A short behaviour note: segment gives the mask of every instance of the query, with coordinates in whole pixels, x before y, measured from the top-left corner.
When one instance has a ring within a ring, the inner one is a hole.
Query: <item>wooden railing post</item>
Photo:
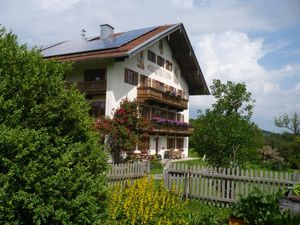
[[[292,175],[292,181],[296,183],[300,181],[300,175],[298,171],[294,170],[293,174]]]

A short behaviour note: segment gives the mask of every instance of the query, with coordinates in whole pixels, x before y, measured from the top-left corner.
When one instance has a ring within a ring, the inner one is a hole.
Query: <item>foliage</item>
[[[209,163],[214,166],[225,166],[242,165],[245,161],[256,160],[256,150],[263,145],[263,137],[261,132],[255,124],[250,122],[254,102],[251,98],[251,93],[247,92],[245,84],[227,82],[227,84],[222,84],[219,80],[215,80],[213,85],[211,87],[212,93],[217,99],[216,103],[213,106],[212,110],[206,110],[205,114],[200,113],[197,119],[192,121],[194,132],[191,138],[191,146],[201,155],[206,155]]]
[[[273,149],[275,149],[279,153],[279,157],[282,157],[284,160],[279,164],[287,164],[284,166],[294,169],[300,169],[300,136],[292,134],[286,133],[282,133],[284,134],[274,134],[266,136],[265,137],[265,145],[269,146]]]
[[[101,219],[105,217],[106,200],[105,187],[105,178],[103,173],[106,169],[106,157],[97,142],[97,136],[91,129],[92,122],[88,114],[89,107],[84,98],[73,86],[66,90],[62,76],[72,67],[67,63],[60,63],[50,60],[44,60],[36,50],[28,51],[25,45],[18,46],[17,37],[1,28],[0,33],[0,224],[89,224],[100,223]]]
[[[243,83],[236,83],[229,81],[225,84],[222,84],[220,80],[214,80],[212,86],[210,86],[212,94],[217,100],[217,102],[213,104],[213,111],[219,114],[223,115],[228,116],[236,114],[246,119],[250,119],[253,113],[254,101],[251,97],[251,93],[247,91],[246,85]]]
[[[159,224],[187,224],[186,217],[187,217],[186,204],[185,202],[181,202],[178,196],[164,188],[162,182],[157,190],[154,184],[154,179],[145,177],[144,178],[137,180],[131,185],[127,183],[128,186],[123,190],[119,185],[112,188],[109,202],[109,224]]]
[[[247,224],[256,225],[278,225],[287,224],[294,225],[299,224],[299,218],[293,218],[289,211],[280,211],[279,204],[279,197],[283,195],[280,193],[273,193],[269,194],[262,192],[257,189],[253,190],[247,197],[241,198],[231,207],[231,212],[234,216],[239,218],[243,218]]]
[[[228,223],[229,213],[229,209],[227,208],[220,208],[208,205],[202,203],[198,200],[192,201],[194,200],[187,202],[187,206],[189,213],[189,224],[192,225],[227,225]]]
[[[153,174],[162,174],[163,172],[163,166],[161,162],[162,161],[156,160],[151,160],[150,163],[150,173]]]
[[[275,123],[275,125],[281,128],[285,128],[292,132],[293,134],[298,135],[300,134],[300,118],[296,111],[290,115],[286,113],[282,116],[274,119]]]
[[[260,154],[261,163],[260,163],[262,167],[268,168],[274,170],[284,170],[288,169],[288,163],[284,161],[284,158],[280,156],[280,154],[276,148],[274,149],[270,146],[267,145],[258,150],[259,156]]]
[[[145,119],[139,115],[138,104],[136,100],[132,101],[125,99],[120,103],[120,107],[116,109],[112,118],[104,116],[99,117],[96,123],[95,128],[99,132],[102,143],[104,143],[111,153],[113,157],[115,163],[119,163],[121,160],[121,155],[122,151],[131,151],[135,150],[137,144],[140,138],[146,136],[149,130],[151,129],[150,122]]]
[[[199,157],[197,151],[196,152],[194,148],[189,148],[188,155],[188,157],[197,158]]]
[[[297,183],[293,188],[293,192],[296,196],[300,196],[300,183]]]

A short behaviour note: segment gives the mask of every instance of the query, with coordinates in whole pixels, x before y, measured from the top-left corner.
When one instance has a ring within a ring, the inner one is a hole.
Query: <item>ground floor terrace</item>
[[[177,136],[163,135],[154,134],[146,137],[141,138],[134,151],[124,152],[123,157],[139,158],[143,159],[147,159],[151,158],[156,157],[160,159],[177,159],[184,158],[188,156],[188,137],[181,136]]]

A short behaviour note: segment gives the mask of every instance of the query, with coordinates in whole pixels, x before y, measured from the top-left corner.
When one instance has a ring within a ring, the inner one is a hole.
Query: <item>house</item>
[[[95,116],[104,115],[112,115],[113,110],[118,107],[121,100],[127,98],[131,100],[137,99],[141,115],[153,122],[153,128],[149,136],[144,139],[137,147],[137,152],[147,152],[151,154],[159,154],[167,157],[169,152],[174,157],[184,157],[188,155],[188,137],[192,134],[192,129],[189,125],[189,95],[208,95],[209,91],[183,24],[163,25],[117,33],[114,32],[114,28],[108,24],[100,25],[99,36],[89,38],[84,35],[79,38],[50,45],[43,48],[42,53],[45,58],[55,58],[61,61],[72,61],[74,66],[73,71],[66,75],[65,79],[69,82],[76,82],[80,90],[85,93],[87,99],[91,105],[91,114]]]

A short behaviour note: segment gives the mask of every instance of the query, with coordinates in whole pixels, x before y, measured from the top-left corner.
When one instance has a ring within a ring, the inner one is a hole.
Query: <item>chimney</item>
[[[114,27],[110,26],[112,25],[107,24],[103,24],[101,25],[100,26],[100,39],[104,40],[105,39],[109,38],[113,36]]]

